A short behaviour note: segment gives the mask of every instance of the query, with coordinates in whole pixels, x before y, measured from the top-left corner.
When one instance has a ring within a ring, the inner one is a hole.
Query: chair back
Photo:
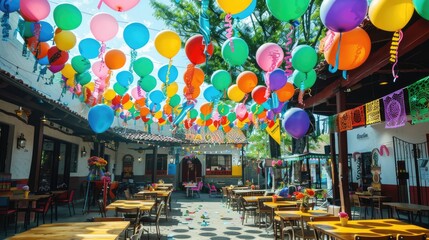
[[[271,202],[272,200],[272,198],[270,197],[266,198],[258,198],[257,205],[258,210],[261,211],[271,211],[271,208],[264,205],[264,202]]]
[[[75,191],[74,189],[69,192],[69,196],[68,200],[70,203],[73,202]]]
[[[353,194],[351,195],[352,205],[355,207],[361,207],[360,201],[358,196],[357,194]]]
[[[137,227],[136,233],[131,236],[130,239],[131,240],[140,240],[142,235],[144,231],[143,225],[141,224],[140,223]]]
[[[42,206],[44,214],[45,212],[46,214],[49,210],[53,200],[51,195],[47,200],[48,201],[43,202]]]
[[[125,189],[124,192],[125,197],[127,200],[132,199],[132,197],[130,193],[129,189]]]
[[[99,199],[97,203],[98,203],[99,211],[102,217],[106,217],[106,210],[103,199]]]
[[[227,197],[228,195],[227,191],[227,187],[222,187],[222,191],[223,197]]]
[[[137,208],[130,208],[116,207],[115,210],[116,216],[117,218],[118,214],[123,214],[123,217],[124,215],[126,221],[129,221],[133,223],[139,222],[138,221],[140,217],[140,208],[136,207]]]
[[[398,234],[396,239],[399,240],[426,240],[427,237],[425,233],[421,233],[423,234],[411,235],[406,235]]]
[[[203,182],[201,181],[199,182],[198,183],[198,190],[201,191],[203,187]]]
[[[160,218],[161,212],[165,205],[165,202],[163,201],[162,200],[158,207],[156,214],[156,222],[158,223]]]
[[[354,235],[354,240],[393,240],[393,236],[391,235],[374,236],[368,236]]]
[[[327,212],[331,214],[336,217],[337,217],[340,211],[340,206],[332,205],[328,205],[327,210]]]
[[[211,188],[209,184],[209,186],[211,190],[213,191],[217,191],[217,189],[215,185],[213,184],[212,183]]]

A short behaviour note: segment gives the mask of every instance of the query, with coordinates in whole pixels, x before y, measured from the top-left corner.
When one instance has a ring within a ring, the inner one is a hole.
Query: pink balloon
[[[104,0],[102,1],[112,9],[119,12],[123,12],[133,8],[134,7],[141,1],[139,0]]]
[[[267,72],[271,72],[272,71],[281,65],[282,61],[283,61],[284,55],[283,51],[281,47],[274,43],[266,43],[264,44],[258,48],[256,55],[256,60],[261,69]]]
[[[132,97],[136,100],[138,100],[142,98],[146,98],[146,92],[142,89],[141,88],[139,92],[138,88],[140,87],[136,87],[132,89],[131,93]]]
[[[93,16],[90,23],[90,29],[95,38],[100,41],[104,42],[114,38],[118,31],[118,23],[116,19],[112,16],[106,13],[100,13]]]
[[[92,71],[97,77],[102,78],[106,77],[108,75],[109,69],[104,62],[98,61],[99,62],[95,62],[92,66]]]
[[[241,103],[237,105],[235,109],[237,118],[242,118],[246,115],[247,111],[246,106],[244,103]]]
[[[33,22],[37,22],[45,18],[49,15],[50,11],[50,6],[48,0],[21,0],[20,3],[20,12],[22,16],[26,21]]]
[[[64,68],[65,65],[63,64],[59,65],[51,65],[47,68],[53,73],[56,73],[60,71]]]

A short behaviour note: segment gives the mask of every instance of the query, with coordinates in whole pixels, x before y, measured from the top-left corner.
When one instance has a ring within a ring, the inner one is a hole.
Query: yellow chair
[[[426,234],[422,233],[423,234],[411,235],[406,235],[398,234],[397,236],[397,240],[426,240],[427,237]]]
[[[354,240],[393,240],[393,236],[392,235],[388,235],[372,236],[368,236],[354,235]]]

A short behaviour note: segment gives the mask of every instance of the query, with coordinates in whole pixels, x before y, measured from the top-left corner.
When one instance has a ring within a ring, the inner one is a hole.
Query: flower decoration
[[[347,218],[348,220],[349,217],[347,213],[345,212],[339,212],[338,216],[340,217],[338,218]]]
[[[274,160],[272,162],[272,166],[275,168],[282,168],[283,166],[283,161],[281,160],[276,160],[278,161]]]
[[[29,186],[28,185],[24,185],[22,188],[22,190],[27,191],[29,191]]]
[[[304,192],[295,192],[294,194],[297,200],[301,200],[301,205],[305,207],[308,207],[309,203],[309,199],[314,197],[315,195],[315,191],[312,189],[307,188]]]
[[[88,166],[91,168],[104,168],[107,164],[108,162],[103,158],[97,156],[93,156],[88,159]]]

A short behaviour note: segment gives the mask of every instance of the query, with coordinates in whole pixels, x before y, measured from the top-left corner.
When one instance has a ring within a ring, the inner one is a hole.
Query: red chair
[[[215,196],[215,198],[218,194],[218,191],[213,183],[213,185],[211,185],[208,183],[207,182],[207,186],[209,189],[209,197]]]
[[[200,192],[203,186],[203,182],[198,182],[197,186],[192,188],[191,187],[192,195],[192,197],[195,191],[198,195],[199,198],[200,196]]]
[[[11,215],[15,215],[15,234],[17,231],[17,216],[18,218],[17,210],[15,209],[10,209],[10,204],[9,197],[0,197],[0,218],[1,216],[3,223],[4,221],[4,228],[5,236],[7,236],[7,228],[9,221],[9,216]]]
[[[60,205],[68,205],[68,208],[70,216],[72,216],[71,210],[70,206],[72,206],[73,210],[73,214],[77,214],[75,213],[74,202],[74,198],[75,190],[70,190],[64,197],[60,197],[55,200],[55,205],[56,217],[57,219],[57,207]]]
[[[42,215],[43,225],[45,222],[45,217],[49,210],[52,204],[53,198],[52,200],[52,196],[50,196],[50,197],[41,201],[37,202],[36,207],[30,209],[32,210],[29,211],[36,213],[36,217],[37,221],[36,225],[38,226],[39,224],[39,217],[41,213]],[[51,219],[51,224],[52,222],[52,217]]]

